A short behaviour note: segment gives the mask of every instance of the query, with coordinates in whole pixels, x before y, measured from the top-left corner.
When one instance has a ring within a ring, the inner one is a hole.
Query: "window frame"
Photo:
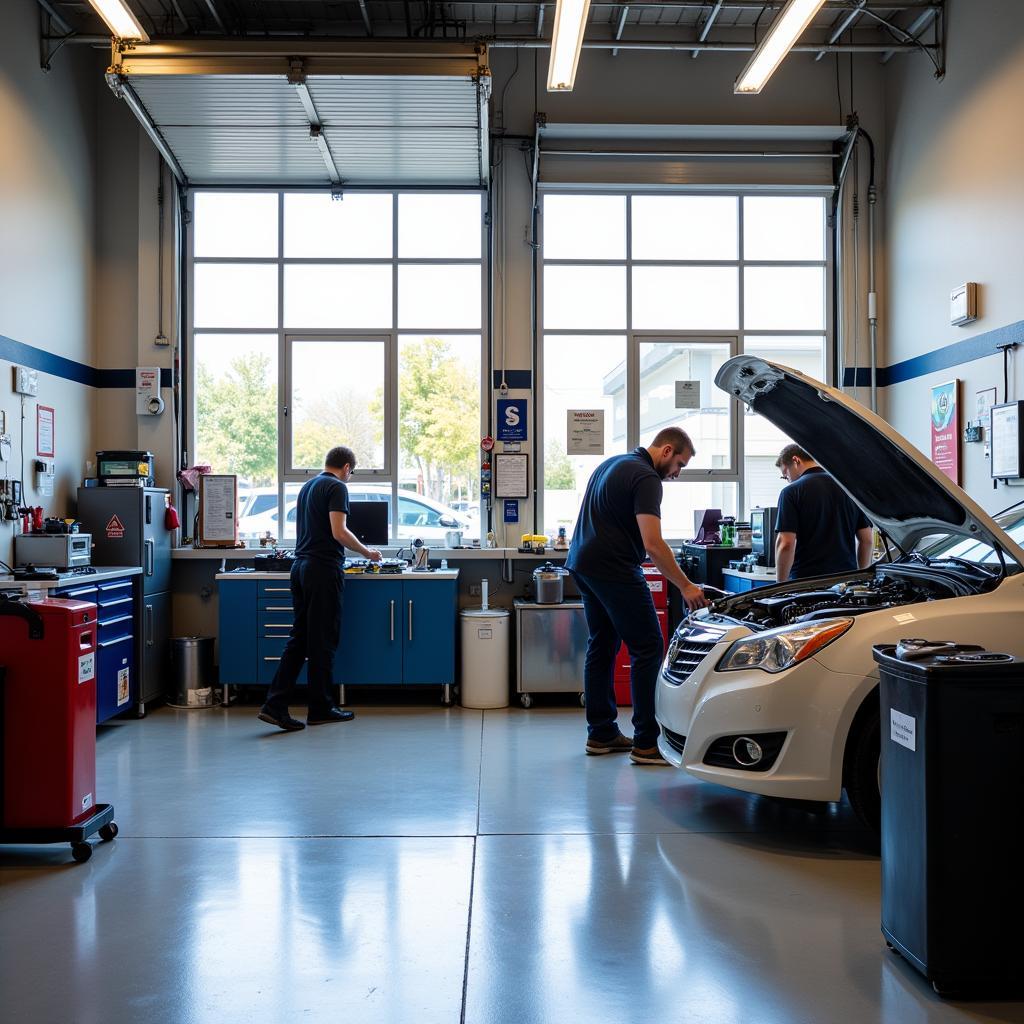
[[[662,187],[648,188],[572,186],[561,184],[539,188],[536,358],[535,363],[535,394],[537,451],[543,454],[548,438],[544,405],[544,351],[548,338],[562,336],[626,336],[627,409],[627,452],[639,444],[639,341],[651,338],[689,340],[734,338],[736,343],[730,354],[744,353],[746,337],[824,337],[825,380],[832,378],[834,359],[834,227],[828,203],[833,191],[831,187],[783,187],[777,186],[721,188],[695,187]],[[734,330],[712,331],[654,331],[632,329],[632,268],[636,266],[736,267],[738,276],[738,327]],[[678,196],[728,196],[736,199],[737,258],[733,260],[649,260],[632,258],[632,200],[633,196]],[[544,258],[544,203],[549,196],[604,195],[625,196],[626,255],[620,260]],[[626,326],[618,329],[544,328],[544,269],[549,265],[624,266],[626,279]],[[744,197],[814,197],[822,199],[823,260],[746,260],[744,248]],[[774,330],[747,328],[745,312],[745,270],[749,267],[823,267],[825,324],[818,330]],[[740,402],[730,401],[730,423],[732,435],[731,470],[681,470],[677,482],[737,483],[737,513],[745,509],[745,416],[740,414]],[[544,472],[539,469],[536,493],[536,523],[544,523]],[[544,462],[541,454],[536,461],[540,466]]]
[[[187,190],[187,223],[194,223],[196,193],[269,193],[277,195],[278,256],[274,257],[195,257],[195,230],[186,230],[185,362],[188,382],[182,433],[186,449],[194,457],[197,452],[195,371],[196,367],[195,334],[249,335],[258,334],[277,337],[277,508],[287,514],[288,488],[319,474],[323,467],[296,467],[291,465],[292,441],[292,347],[295,341],[324,339],[378,341],[385,342],[385,406],[384,469],[355,469],[351,482],[390,483],[392,545],[405,539],[397,531],[401,468],[398,377],[400,336],[415,335],[480,337],[479,433],[484,436],[489,418],[491,362],[488,304],[491,259],[488,241],[490,213],[488,190],[473,188],[345,188],[350,193],[390,195],[392,202],[392,253],[390,257],[284,257],[284,195],[296,192],[330,193],[329,189],[230,186],[194,187]],[[301,264],[327,264],[390,265],[392,273],[391,325],[364,329],[286,328],[284,324],[284,288],[285,266]],[[195,324],[195,271],[196,263],[277,264],[277,324],[266,328],[197,328]],[[476,194],[480,200],[480,258],[455,257],[399,257],[399,197],[411,193],[422,195]],[[399,267],[406,265],[478,265],[480,269],[480,327],[447,329],[442,325],[399,327],[398,292]]]

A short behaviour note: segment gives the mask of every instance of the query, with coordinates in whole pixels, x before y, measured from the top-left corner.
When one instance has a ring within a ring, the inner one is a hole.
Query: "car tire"
[[[880,831],[880,818],[881,806],[879,784],[880,733],[880,716],[877,704],[860,718],[848,741],[845,762],[845,787],[853,810],[864,825],[876,832]]]

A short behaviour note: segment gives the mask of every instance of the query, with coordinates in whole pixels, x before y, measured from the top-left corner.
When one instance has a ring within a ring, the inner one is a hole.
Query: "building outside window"
[[[295,541],[295,498],[303,482],[320,471],[326,451],[338,443],[352,447],[359,462],[349,489],[353,500],[387,500],[391,538],[438,543],[450,528],[480,536],[478,445],[481,429],[483,310],[482,196],[478,193],[349,192],[339,201],[324,193],[197,191],[192,196],[191,299],[194,461],[239,477],[239,534],[250,538],[269,532],[281,542]]]
[[[732,195],[580,194],[553,192],[543,196],[540,390],[542,401],[542,531],[553,536],[562,525],[571,533],[590,474],[604,458],[650,442],[663,425],[678,424],[690,434],[698,452],[678,482],[666,482],[662,514],[664,536],[682,540],[694,535],[694,513],[709,506],[742,517],[756,504],[775,504],[782,483],[773,462],[788,439],[761,418],[741,413],[713,383],[719,367],[732,355],[745,352],[776,360],[819,378],[824,377],[828,279],[826,202],[823,195],[736,194]],[[573,410],[600,409],[604,414],[604,454],[578,455],[567,452],[567,414]],[[677,408],[677,383],[685,396]]]

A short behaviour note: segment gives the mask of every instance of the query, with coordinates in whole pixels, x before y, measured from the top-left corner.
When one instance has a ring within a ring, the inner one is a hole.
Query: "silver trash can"
[[[215,695],[214,638],[202,636],[172,637],[172,688],[168,704],[172,707],[191,709],[213,707],[219,703]]]

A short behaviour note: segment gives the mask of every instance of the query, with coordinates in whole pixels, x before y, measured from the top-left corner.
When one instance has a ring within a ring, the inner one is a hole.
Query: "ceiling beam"
[[[866,0],[861,0],[857,10],[850,11],[843,17],[839,19],[838,23],[828,39],[829,44],[835,43],[848,28],[860,17],[862,10],[866,5]],[[815,58],[816,61],[820,61],[825,55],[825,51],[819,51]]]
[[[702,43],[706,41],[713,25],[722,9],[724,0],[717,0],[714,8],[708,16],[702,28],[698,41]],[[690,57],[695,60],[699,54],[700,50],[693,50]]]

